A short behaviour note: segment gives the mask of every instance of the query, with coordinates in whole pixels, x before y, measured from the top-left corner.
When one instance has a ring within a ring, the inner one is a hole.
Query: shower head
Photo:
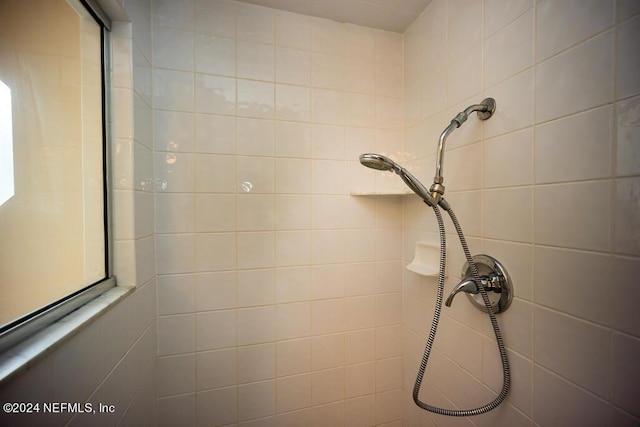
[[[373,169],[385,171],[390,170],[394,170],[395,172],[396,164],[392,160],[385,156],[379,154],[371,153],[366,153],[359,156],[361,164],[365,166]]]
[[[397,164],[392,160],[385,156],[374,153],[366,153],[359,156],[360,164],[373,169],[383,171],[392,171],[399,175],[408,187],[415,193],[425,201],[428,205],[432,206],[434,202],[426,187],[416,178],[404,168]]]

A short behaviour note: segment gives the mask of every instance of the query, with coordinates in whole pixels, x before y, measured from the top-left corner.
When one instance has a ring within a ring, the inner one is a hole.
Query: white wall
[[[349,196],[351,180],[356,179],[366,186],[375,186],[375,175],[357,164],[357,155],[364,151],[400,152],[402,147],[402,35],[226,1],[154,1],[154,164],[156,175],[156,256],[158,272],[158,404],[160,425],[300,425],[379,424],[401,420],[401,246],[402,201]],[[252,184],[248,192],[242,183]]]
[[[491,95],[499,106],[493,118],[483,123],[473,117],[449,137],[445,163],[446,195],[460,219],[474,253],[489,253],[504,263],[514,280],[515,300],[507,312],[498,316],[512,363],[512,389],[505,405],[486,415],[469,419],[450,419],[423,413],[412,405],[410,396],[434,302],[434,282],[407,272],[404,279],[405,419],[408,425],[500,425],[637,425],[640,414],[639,394],[640,318],[634,305],[640,270],[639,178],[637,109],[640,104],[640,81],[638,77],[640,20],[637,1],[474,1],[434,0],[405,33],[405,147],[419,176],[431,183],[438,135],[458,111]],[[501,370],[488,320],[459,295],[450,309],[445,308],[422,399],[444,407],[470,408],[491,401],[501,387]],[[433,239],[438,231],[433,214],[414,199],[405,200],[405,261],[411,260],[415,240]],[[450,275],[459,277],[463,258],[454,234],[449,236]],[[449,277],[447,292],[459,279]]]

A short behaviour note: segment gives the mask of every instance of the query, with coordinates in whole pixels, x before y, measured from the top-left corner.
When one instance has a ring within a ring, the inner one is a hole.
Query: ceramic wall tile
[[[613,100],[614,62],[612,45],[613,41],[613,32],[608,31],[568,50],[538,65],[536,69],[536,119],[538,123],[605,104]],[[580,75],[579,80],[574,77]]]
[[[538,5],[536,9],[537,16],[536,41],[536,60],[541,61],[610,27],[613,23],[614,0],[606,1],[590,1],[586,3],[580,3],[580,10],[576,11],[577,2],[548,2]],[[566,21],[570,17],[572,25],[565,25]]]

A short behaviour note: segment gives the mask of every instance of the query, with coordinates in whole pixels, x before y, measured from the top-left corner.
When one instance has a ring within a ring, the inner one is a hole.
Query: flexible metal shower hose
[[[444,288],[444,277],[446,261],[446,239],[444,223],[440,210],[437,205],[433,205],[438,224],[440,237],[440,257],[437,295],[434,316],[421,363],[416,379],[413,391],[413,401],[422,409],[442,415],[463,417],[483,414],[499,406],[505,399],[510,386],[510,369],[506,351],[498,324],[486,291],[482,285],[477,268],[472,258],[465,238],[459,223],[452,209],[445,203],[448,212],[455,227],[473,277],[477,284],[488,312],[496,339],[502,363],[503,375],[503,384],[501,392],[492,402],[474,409],[458,410],[435,407],[420,401],[419,394],[425,371],[435,338],[441,312]]]

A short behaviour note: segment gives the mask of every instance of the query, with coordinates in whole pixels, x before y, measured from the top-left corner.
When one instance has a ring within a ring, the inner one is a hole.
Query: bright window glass
[[[11,95],[11,89],[0,80],[0,206],[10,199],[14,194],[13,147],[13,131],[12,118]]]
[[[1,0],[0,5],[0,98],[0,146],[2,175],[0,183],[3,202],[0,206],[0,327],[39,310],[105,278],[107,274],[106,257],[103,106],[102,73],[102,28],[83,6],[74,0]]]

